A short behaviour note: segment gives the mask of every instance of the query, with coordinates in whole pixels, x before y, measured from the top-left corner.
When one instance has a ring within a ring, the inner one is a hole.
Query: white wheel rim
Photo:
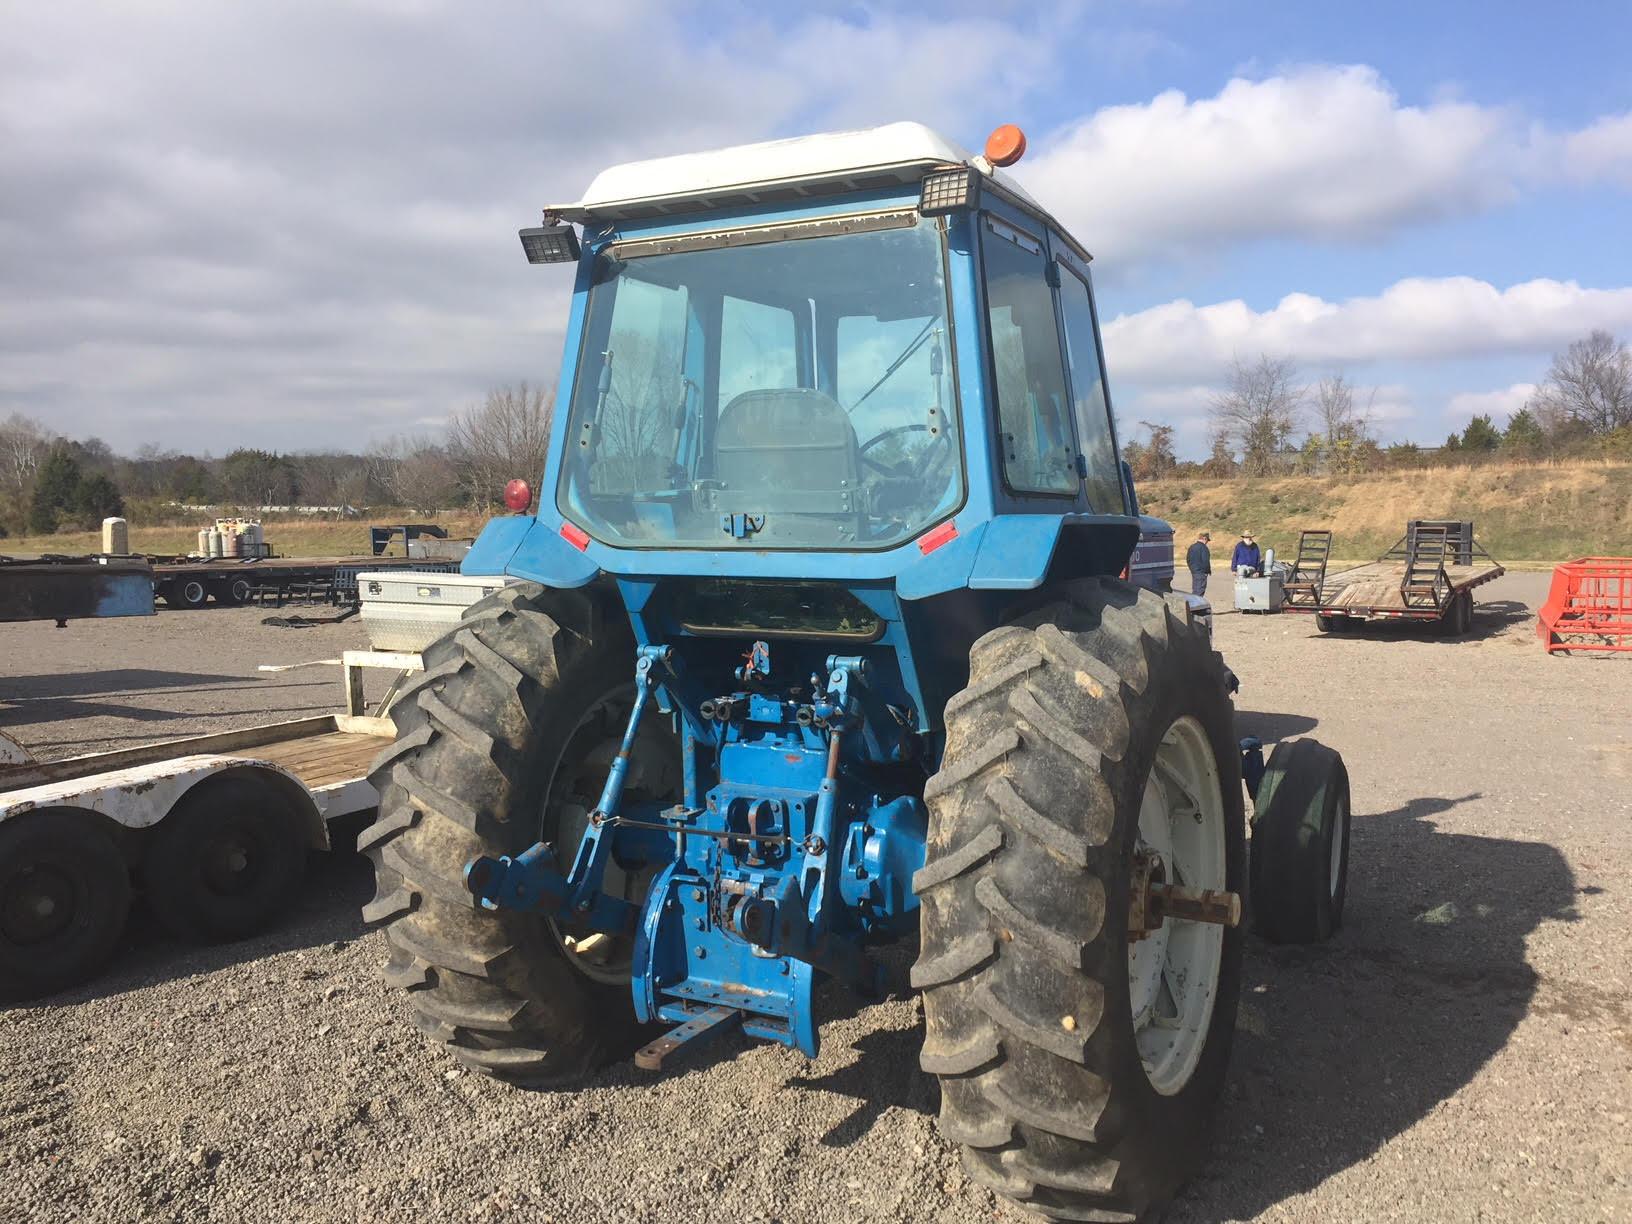
[[[1218,988],[1224,931],[1221,925],[1170,919],[1152,934],[1128,947],[1130,1007],[1137,1046],[1147,1078],[1158,1093],[1171,1096],[1182,1090],[1193,1075],[1205,1045]],[[1142,795],[1139,813],[1139,838],[1143,848],[1160,856],[1168,881],[1193,888],[1226,889],[1225,822],[1218,768],[1205,731],[1193,717],[1176,719],[1164,735]]]
[[[1329,873],[1329,895],[1335,900],[1339,889],[1344,843],[1349,816],[1347,799],[1340,795],[1336,807],[1334,818],[1330,856]]]
[[[201,583],[194,581],[186,584],[183,590],[183,595],[186,602],[193,603],[202,603],[205,597],[204,587]]]

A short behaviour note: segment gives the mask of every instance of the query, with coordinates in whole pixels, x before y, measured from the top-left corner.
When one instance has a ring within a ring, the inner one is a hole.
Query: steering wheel
[[[929,424],[918,422],[886,429],[858,446],[858,458],[860,462],[887,476],[901,478],[922,479],[940,454],[940,445],[947,443],[947,435],[944,428],[930,444],[923,449],[915,459],[904,461],[891,465],[869,457],[868,451],[885,442],[912,432],[929,432]]]

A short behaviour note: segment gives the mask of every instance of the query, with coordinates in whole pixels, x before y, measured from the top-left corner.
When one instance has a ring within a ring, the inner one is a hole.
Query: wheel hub
[[[0,910],[0,924],[8,941],[17,944],[38,943],[57,935],[69,925],[73,915],[74,890],[72,882],[67,875],[50,866],[36,866],[19,871],[8,883]]]

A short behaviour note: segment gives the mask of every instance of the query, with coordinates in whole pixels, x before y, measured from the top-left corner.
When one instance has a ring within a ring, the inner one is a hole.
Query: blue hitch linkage
[[[546,912],[561,921],[575,921],[601,931],[624,934],[634,929],[639,911],[627,901],[600,892],[632,753],[642,718],[656,690],[655,667],[669,663],[670,647],[645,645],[637,651],[636,696],[622,742],[578,847],[570,874],[564,878],[555,865],[555,846],[541,841],[518,856],[478,857],[465,866],[465,884],[485,909],[505,908]]]

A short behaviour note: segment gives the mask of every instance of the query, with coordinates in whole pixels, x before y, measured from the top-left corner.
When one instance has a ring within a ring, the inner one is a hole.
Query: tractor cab
[[[981,561],[979,581],[1035,588],[1056,564],[1080,572],[1118,572],[1138,533],[1117,462],[1086,252],[991,159],[973,156],[921,125],[903,124],[613,167],[599,176],[580,201],[546,210],[547,224],[521,234],[530,259],[577,262],[552,459],[543,479],[537,534],[503,523],[469,562],[548,582],[593,570],[614,574],[694,571],[697,551],[721,554],[708,568],[748,576],[898,578],[935,550],[962,539],[950,564],[945,558],[904,584],[911,598],[961,586]],[[1084,528],[1113,525],[1118,529],[1077,557]],[[989,153],[1011,163],[1023,147],[1011,137]],[[983,550],[988,524],[1025,516],[1049,522],[1003,523]]]

